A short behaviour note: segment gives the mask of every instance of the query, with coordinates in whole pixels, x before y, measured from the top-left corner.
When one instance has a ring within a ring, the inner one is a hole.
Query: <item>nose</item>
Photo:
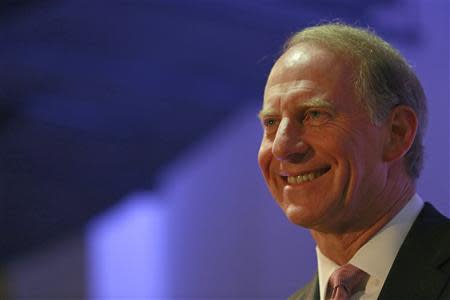
[[[294,163],[298,163],[305,160],[306,156],[309,152],[310,147],[306,144],[302,138],[302,126],[298,123],[293,120],[287,118],[283,118],[280,122],[272,147],[272,153],[276,159],[281,160],[288,161]]]

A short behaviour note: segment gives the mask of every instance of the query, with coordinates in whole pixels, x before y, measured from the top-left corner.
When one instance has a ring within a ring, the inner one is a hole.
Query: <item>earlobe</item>
[[[417,132],[418,122],[416,114],[411,107],[404,105],[399,105],[392,109],[386,123],[387,129],[387,133],[384,150],[384,161],[392,161],[400,159],[407,153],[414,141]]]

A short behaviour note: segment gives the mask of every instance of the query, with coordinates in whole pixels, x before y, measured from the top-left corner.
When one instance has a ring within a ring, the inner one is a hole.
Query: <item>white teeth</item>
[[[322,175],[322,172],[318,171],[314,172],[312,172],[304,175],[292,176],[288,176],[287,179],[288,183],[291,184],[299,184],[303,182],[310,181]]]
[[[296,183],[296,177],[289,176],[287,179],[288,181],[288,183],[292,184]]]

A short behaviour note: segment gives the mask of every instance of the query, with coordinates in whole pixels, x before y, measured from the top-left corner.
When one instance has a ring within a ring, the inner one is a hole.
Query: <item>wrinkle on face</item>
[[[352,214],[364,215],[368,218],[373,217],[364,202],[357,200],[372,197],[374,191],[383,184],[383,173],[379,165],[379,148],[381,136],[379,130],[370,125],[368,115],[359,103],[350,79],[352,71],[339,57],[323,48],[306,45],[290,48],[275,64],[267,81],[263,106],[260,116],[275,121],[274,127],[267,127],[259,153],[259,163],[271,192],[291,221],[302,226],[323,230],[334,230],[333,228],[347,226],[346,217]],[[322,176],[301,185],[290,185],[282,178],[282,174],[298,174],[323,167],[330,167],[329,171]],[[316,126],[302,122],[305,115],[311,109],[317,108],[319,113],[330,114],[329,120]],[[303,155],[308,153],[308,160],[290,160],[293,154]],[[360,224],[353,224],[356,228]]]
[[[331,101],[327,99],[326,95],[318,96],[317,93],[317,83],[311,80],[298,80],[289,82],[277,84],[269,87],[266,91],[265,95],[263,108],[259,113],[259,117],[261,120],[266,116],[278,115],[284,105],[288,105],[293,99],[304,98],[301,102],[296,104],[299,111],[302,108],[317,107],[333,109],[334,111],[334,106]],[[311,97],[307,96],[311,93]]]
[[[274,97],[289,97],[292,93],[301,92],[310,92],[315,89],[317,85],[314,81],[308,80],[294,80],[294,81],[283,83],[273,85],[266,89],[265,96],[265,100],[268,101]]]

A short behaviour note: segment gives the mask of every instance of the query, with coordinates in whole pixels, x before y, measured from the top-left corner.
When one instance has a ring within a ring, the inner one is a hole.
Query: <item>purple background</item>
[[[3,82],[0,111],[3,125],[0,137],[3,144],[2,204],[4,245],[1,249],[4,292],[12,299],[27,297],[75,297],[93,299],[113,299],[119,297],[130,299],[238,299],[282,299],[309,280],[316,268],[314,244],[307,231],[289,223],[270,196],[259,173],[256,157],[262,132],[256,116],[260,108],[265,78],[285,38],[299,28],[338,17],[353,24],[369,25],[401,51],[415,68],[428,96],[430,120],[426,137],[426,162],[418,187],[419,194],[449,216],[449,5],[447,0],[334,1],[330,0],[293,2],[289,1],[20,1],[2,6]]]

